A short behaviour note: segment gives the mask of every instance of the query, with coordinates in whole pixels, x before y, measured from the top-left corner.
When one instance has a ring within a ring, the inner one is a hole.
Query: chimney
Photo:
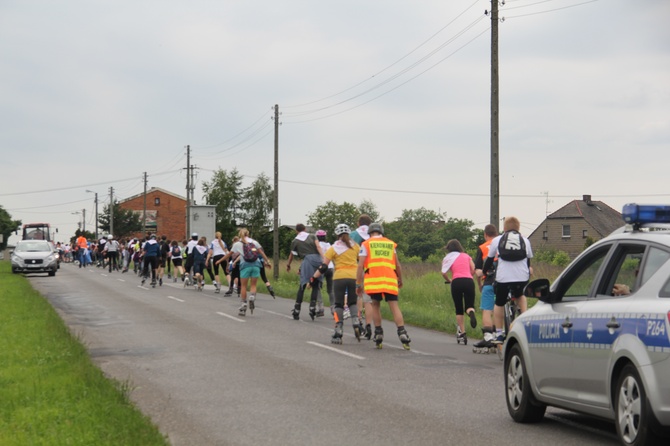
[[[592,203],[591,195],[583,195],[583,200],[587,205],[591,205]]]

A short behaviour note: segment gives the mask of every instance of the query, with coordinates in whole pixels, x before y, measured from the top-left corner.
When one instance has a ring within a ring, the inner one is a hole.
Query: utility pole
[[[95,194],[95,201],[94,199],[95,205],[95,239],[97,240],[99,239],[98,222],[98,193],[90,190],[86,190],[86,192],[93,193]]]
[[[498,65],[498,0],[491,0],[492,7],[491,12],[491,115],[490,154],[491,158],[490,185],[490,223],[499,229],[500,218],[499,201],[500,194],[499,189],[499,88]]]
[[[190,239],[191,230],[190,227],[190,173],[191,169],[190,162],[190,145],[187,145],[187,164],[186,171],[187,169],[186,180],[187,180],[186,185],[186,232],[185,237],[187,240]]]
[[[144,193],[143,200],[143,212],[142,227],[142,231],[145,232],[146,230],[146,223],[147,201],[147,173],[143,172]]]
[[[114,191],[113,187],[110,187],[110,229],[109,234],[114,234],[113,232],[113,228],[114,208]]]
[[[274,213],[273,226],[273,276],[276,281],[279,277],[279,212],[278,207],[279,203],[278,196],[278,187],[279,165],[278,159],[279,153],[278,141],[279,117],[279,109],[277,103],[274,107],[274,119],[275,123],[274,142],[274,181],[273,204]]]
[[[85,227],[86,211],[85,209],[86,208],[82,209],[82,232],[85,232]]]

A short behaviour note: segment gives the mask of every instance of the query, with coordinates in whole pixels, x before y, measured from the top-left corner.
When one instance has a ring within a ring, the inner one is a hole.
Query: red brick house
[[[596,241],[603,238],[624,225],[621,214],[603,202],[591,200],[591,195],[584,195],[582,200],[574,200],[568,203],[558,210],[546,217],[545,221],[528,237],[534,250],[543,249],[553,249],[567,252],[572,260],[584,250],[587,238]]]
[[[186,205],[187,203],[185,198],[160,188],[152,188],[146,192],[146,226],[145,231],[150,231],[155,233],[159,236],[166,235],[168,240],[183,240],[186,234]],[[119,207],[123,209],[132,210],[138,213],[141,222],[143,218],[145,201],[145,193],[135,195],[119,202]],[[134,236],[143,236],[145,233],[139,233]]]

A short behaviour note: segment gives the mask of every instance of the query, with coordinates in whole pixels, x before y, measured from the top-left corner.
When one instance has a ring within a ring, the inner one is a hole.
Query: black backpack
[[[500,258],[506,261],[519,261],[524,259],[527,257],[525,241],[519,232],[512,230],[504,233],[499,241],[498,252]]]

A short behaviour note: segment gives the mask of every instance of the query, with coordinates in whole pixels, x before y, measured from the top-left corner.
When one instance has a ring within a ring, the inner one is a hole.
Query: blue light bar
[[[622,217],[625,222],[630,224],[639,225],[647,223],[670,223],[670,205],[640,205],[633,203],[625,204],[622,211]]]

